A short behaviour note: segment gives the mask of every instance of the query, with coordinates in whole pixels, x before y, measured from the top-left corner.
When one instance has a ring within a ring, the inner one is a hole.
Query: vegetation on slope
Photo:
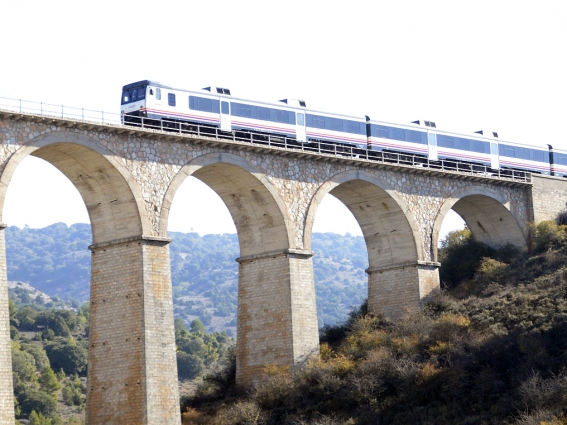
[[[195,319],[200,320],[210,332],[226,330],[232,337],[236,330],[238,266],[234,260],[239,256],[238,237],[234,234],[200,236],[196,233],[169,232],[172,239],[170,247],[175,316],[183,319],[187,326]],[[77,224],[67,227],[63,222],[40,229],[10,227],[6,229],[8,273],[9,280],[25,282],[59,300],[79,300],[83,302],[89,299],[90,259],[91,227],[86,224]],[[361,302],[366,292],[366,277],[364,270],[367,266],[366,246],[363,237],[328,233],[316,233],[313,237],[314,265],[319,325],[334,324],[344,319],[351,308]],[[47,301],[49,307],[56,306]]]
[[[12,365],[14,388],[14,401],[16,417],[29,420],[29,424],[38,425],[79,424],[84,422],[82,418],[86,400],[86,382],[88,323],[89,312],[87,303],[77,313],[71,309],[48,309],[41,303],[17,304],[9,300],[10,312]],[[27,299],[21,290],[20,297]]]
[[[89,305],[85,304],[77,309],[58,301],[45,302],[46,295],[29,287],[17,286],[9,293],[15,300],[9,299],[15,408],[16,417],[36,425],[83,424],[86,401]],[[193,320],[189,330],[181,319],[176,319],[175,328],[178,374],[183,395],[191,386],[191,382],[214,368],[218,360],[224,358],[235,342],[224,332],[207,333],[203,324],[198,320]],[[59,307],[48,308],[47,304],[55,304]],[[35,297],[29,295],[33,290]]]
[[[423,311],[395,322],[366,313],[364,306],[353,313],[345,325],[326,328],[321,339],[321,355],[296,372],[267,366],[265,379],[254,388],[240,389],[234,386],[234,364],[206,379],[193,398],[187,400],[182,407],[184,424],[436,424],[489,424],[554,425],[567,424],[567,226],[546,222],[533,227],[533,248],[531,254],[522,254],[509,247],[492,249],[475,242],[467,230],[453,233],[442,248],[444,291],[436,294]],[[457,266],[460,271],[456,274],[449,268]]]

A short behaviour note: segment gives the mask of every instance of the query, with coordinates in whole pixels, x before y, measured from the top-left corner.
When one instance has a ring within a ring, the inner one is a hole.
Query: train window
[[[303,126],[304,124],[304,115],[301,113],[297,113],[297,125]]]
[[[258,118],[256,119],[269,121],[270,119],[270,108],[264,107],[256,107],[256,117]]]
[[[218,113],[220,112],[220,103],[218,100],[193,96],[189,96],[189,108],[193,110],[197,110],[205,112]]]
[[[371,135],[376,137],[383,138],[388,138],[388,127],[379,125],[372,125],[371,128]]]
[[[161,100],[161,90],[160,88],[156,88],[156,100]]]
[[[425,132],[421,132],[410,130],[406,130],[406,141],[413,142],[411,143],[427,144],[427,135]]]
[[[343,131],[343,123],[341,119],[327,117],[327,129],[334,131]]]
[[[486,154],[490,153],[490,144],[486,142],[485,142],[472,139],[468,142],[470,142],[470,150],[474,152],[482,153],[486,153]]]
[[[131,91],[131,101],[133,102],[137,100],[137,90],[135,89]]]
[[[281,110],[277,110],[277,122],[282,123],[288,123],[288,116],[287,111]]]
[[[171,106],[175,107],[176,105],[176,95],[173,93],[168,93],[168,105]]]
[[[441,147],[450,148],[454,148],[455,146],[454,138],[450,136],[443,135],[439,135],[437,136],[438,142],[438,146]]]
[[[316,116],[311,116],[313,117],[312,122],[312,126],[316,128],[324,129],[326,128],[325,123],[325,119],[324,117]]]
[[[348,120],[347,123],[347,132],[357,134],[361,133],[360,132],[360,123],[356,123],[358,122]]]
[[[306,114],[305,117],[306,126],[311,127],[336,131],[365,135],[366,133],[366,124],[349,120],[345,120],[337,118]]]
[[[141,100],[145,98],[145,87],[143,87],[138,89],[138,100]]]
[[[499,152],[501,156],[511,157],[515,157],[515,151],[514,147],[500,144],[499,147]]]
[[[556,164],[567,165],[567,154],[562,154],[555,152],[554,153],[554,163]]]
[[[266,121],[278,122],[288,124],[295,124],[295,112],[252,105],[241,104],[235,102],[231,102],[231,111],[232,115],[237,116],[256,119]],[[228,112],[228,102],[227,104],[227,114]]]
[[[531,160],[541,162],[547,162],[545,159],[545,155],[547,152],[537,150],[533,149],[530,149],[531,153],[530,151]]]
[[[242,104],[236,103],[232,103],[231,107],[232,111],[232,115],[243,117],[247,117],[250,118],[251,116],[251,106],[249,105]]]
[[[495,143],[491,143],[490,146],[490,153],[493,155],[498,155],[498,145]]]
[[[427,133],[418,131],[408,130],[400,128],[378,125],[371,125],[371,136],[374,137],[385,138],[394,140],[412,142],[412,143],[427,144]],[[361,133],[357,134],[365,134],[363,126],[361,129]]]
[[[456,144],[456,148],[460,150],[464,150],[468,151],[471,150],[470,147],[470,143],[468,139],[459,138],[455,138]]]
[[[221,110],[222,114],[229,114],[229,103],[224,101],[222,102],[221,103]]]
[[[402,129],[391,127],[389,132],[390,134],[390,138],[394,140],[405,141],[405,131]]]
[[[530,151],[528,148],[516,147],[515,151],[516,155],[515,157],[518,158],[526,160],[529,160],[530,158]]]
[[[430,132],[428,136],[429,140],[429,145],[432,146],[437,146],[437,138],[435,134],[431,133]]]
[[[122,100],[122,104],[129,103],[130,101],[130,92],[128,90],[124,90],[126,91],[123,91]]]

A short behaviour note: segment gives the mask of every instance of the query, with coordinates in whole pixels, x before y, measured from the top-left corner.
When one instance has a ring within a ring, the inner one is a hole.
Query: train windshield
[[[132,87],[127,89],[123,89],[121,104],[125,104],[138,101],[145,99],[146,86],[140,86],[138,87]]]

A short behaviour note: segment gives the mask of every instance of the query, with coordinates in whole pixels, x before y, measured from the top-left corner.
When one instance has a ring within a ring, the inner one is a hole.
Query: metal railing
[[[32,114],[41,116],[68,119],[103,124],[122,125],[121,115],[119,114],[81,108],[38,102],[0,97],[0,109],[16,112]]]
[[[489,177],[527,183],[531,182],[531,172],[509,169],[496,170],[486,165],[463,162],[451,159],[430,160],[426,157],[402,152],[369,150],[362,146],[340,144],[323,141],[311,141],[302,143],[293,138],[281,135],[255,132],[244,130],[223,131],[218,127],[165,119],[157,120],[134,115],[125,115],[74,107],[0,97],[0,109],[21,113],[25,113],[48,117],[68,119],[91,123],[117,125],[126,128],[150,130],[155,132],[212,138],[221,141],[247,143],[261,147],[273,147],[296,152],[312,153],[342,159],[362,160],[387,165],[394,165],[434,171],[451,172],[481,177]]]

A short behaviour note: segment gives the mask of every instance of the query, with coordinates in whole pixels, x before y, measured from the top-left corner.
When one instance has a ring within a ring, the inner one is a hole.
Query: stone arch
[[[194,176],[212,188],[221,198],[228,208],[236,227],[240,246],[238,281],[238,298],[236,360],[236,379],[239,384],[247,385],[257,380],[264,372],[265,364],[271,364],[293,367],[304,362],[309,356],[318,352],[318,334],[311,257],[311,253],[297,249],[292,245],[294,227],[285,204],[265,172],[238,155],[223,153],[211,153],[195,158],[183,167],[173,179],[165,195],[161,217],[160,234],[166,235],[169,210],[177,189],[188,176]]]
[[[86,205],[91,222],[93,235],[93,245],[121,239],[151,235],[151,226],[146,214],[142,196],[138,186],[129,172],[111,153],[94,138],[86,135],[69,132],[52,132],[40,136],[19,148],[8,161],[0,177],[0,222],[1,220],[6,191],[17,166],[26,156],[31,155],[44,159],[60,170],[76,187]]]
[[[242,257],[274,251],[277,252],[294,247],[290,245],[293,240],[293,231],[287,209],[276,189],[263,171],[241,157],[233,154],[221,153],[210,153],[195,158],[183,167],[174,177],[165,195],[161,214],[160,227],[160,234],[166,236],[169,213],[173,199],[179,187],[186,178],[190,176],[196,177],[214,190],[221,198],[227,207],[234,221],[238,235]]]
[[[304,238],[306,248],[310,249],[312,228],[316,211],[323,197],[329,193],[341,200],[353,214],[360,226],[366,242],[369,262],[368,275],[368,307],[371,312],[385,314],[388,318],[397,319],[420,308],[424,299],[431,291],[439,286],[436,265],[423,261],[421,237],[417,224],[404,200],[386,183],[373,175],[363,171],[347,171],[334,176],[321,186],[312,199],[306,218]]]
[[[474,186],[461,189],[451,194],[440,207],[434,223],[432,238],[432,256],[436,262],[438,253],[437,246],[442,223],[448,212],[452,209],[461,216],[477,240],[492,246],[504,245],[509,243],[522,249],[526,249],[526,242],[525,223],[515,214],[508,199],[503,193],[481,186]]]
[[[387,266],[393,263],[416,262],[424,259],[421,250],[421,238],[419,229],[413,215],[409,213],[407,204],[388,184],[368,172],[354,170],[344,172],[336,175],[323,184],[312,198],[306,217],[304,236],[304,247],[310,250],[313,225],[317,209],[325,195],[329,193],[341,200],[353,214],[360,226],[367,244],[370,268]]]

